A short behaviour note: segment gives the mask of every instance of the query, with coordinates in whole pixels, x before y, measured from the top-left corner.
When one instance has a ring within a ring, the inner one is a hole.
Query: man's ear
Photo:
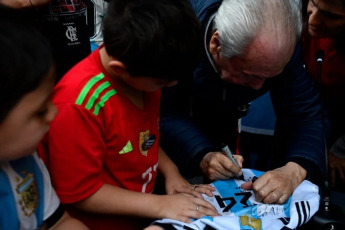
[[[127,73],[125,64],[122,62],[118,60],[111,60],[108,64],[110,68],[114,75],[121,76],[125,73]]]
[[[219,38],[219,34],[218,30],[216,31],[215,31],[211,37],[210,43],[209,46],[209,50],[213,57],[218,57],[220,52],[220,45]]]

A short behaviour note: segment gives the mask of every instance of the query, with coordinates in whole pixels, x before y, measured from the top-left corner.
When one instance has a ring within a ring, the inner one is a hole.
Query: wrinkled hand
[[[329,160],[330,180],[332,185],[335,185],[336,181],[336,174],[338,174],[340,178],[344,183],[345,181],[345,159],[342,159],[335,156],[332,151],[329,151],[328,160],[329,158]]]
[[[214,180],[221,179],[221,180],[228,179],[235,176],[241,176],[242,172],[240,168],[233,164],[231,160],[221,152],[209,152],[202,160],[200,164],[202,171],[210,180]],[[233,155],[236,160],[239,166],[242,168],[243,157],[239,155]]]
[[[186,195],[180,193],[178,194],[170,195],[166,195],[162,196],[162,201],[160,202],[161,206],[161,218],[168,218],[177,220],[188,223],[192,222],[191,218],[196,218],[194,219],[200,218],[204,216],[210,216],[214,217],[219,215],[216,209],[208,202],[203,199]]]
[[[193,185],[191,184],[187,181],[179,174],[177,175],[176,175],[172,178],[166,178],[165,186],[166,188],[166,193],[169,194],[183,193],[191,195],[195,197],[203,198],[201,194],[205,194],[209,196],[213,196],[212,191],[216,190],[213,186],[204,184],[197,185]]]
[[[256,201],[270,204],[273,203],[283,204],[291,196],[293,192],[300,183],[305,179],[307,172],[302,167],[297,164],[293,162],[289,162],[284,166],[271,171],[265,173],[257,179],[254,183],[248,182],[242,184],[241,188],[247,190],[254,189],[255,197]]]

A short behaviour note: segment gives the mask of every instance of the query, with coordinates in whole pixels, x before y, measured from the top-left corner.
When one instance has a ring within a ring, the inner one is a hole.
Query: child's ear
[[[127,73],[125,64],[118,60],[111,60],[108,65],[109,65],[110,68],[115,75],[121,76],[125,73]]]

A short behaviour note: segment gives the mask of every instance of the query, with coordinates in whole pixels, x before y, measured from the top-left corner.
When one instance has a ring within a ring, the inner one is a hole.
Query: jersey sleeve
[[[106,151],[106,147],[102,132],[103,128],[102,121],[91,112],[83,107],[73,104],[57,104],[59,112],[56,118],[51,124],[46,140],[47,151],[46,155],[47,165],[51,175],[54,187],[62,203],[73,203],[85,199],[94,193],[103,185],[102,176],[102,157]]]
[[[44,201],[43,215],[43,219],[44,221],[52,215],[58,208],[60,204],[60,201],[53,187],[52,186],[49,174],[47,169],[42,160],[38,157],[37,153],[36,152],[33,156],[42,173],[43,182],[44,186],[44,198],[43,203]]]

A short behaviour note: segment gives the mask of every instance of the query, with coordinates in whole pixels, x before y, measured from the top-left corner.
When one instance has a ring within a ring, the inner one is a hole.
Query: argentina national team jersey
[[[52,187],[47,169],[35,152],[33,155],[28,156],[12,161],[0,161],[0,230],[14,230],[18,229],[23,230],[31,230],[38,229],[44,223],[42,222],[52,215],[59,206],[60,202],[55,192]]]
[[[221,180],[216,181],[212,184],[216,189],[213,193],[213,197],[204,196],[205,200],[209,201],[217,210],[222,216],[213,217],[205,217],[195,220],[189,224],[169,219],[161,219],[155,223],[172,224],[176,229],[207,230],[215,229],[218,230],[238,230],[242,229],[251,230],[259,230],[294,229],[304,224],[315,214],[319,207],[319,203],[320,197],[318,191],[318,186],[306,180],[299,185],[288,200],[283,204],[265,204],[260,202],[256,202],[254,193],[250,190],[243,190],[240,186],[247,181],[251,180],[254,176],[259,177],[263,172],[247,169],[242,169],[245,181],[237,180],[239,179]]]

